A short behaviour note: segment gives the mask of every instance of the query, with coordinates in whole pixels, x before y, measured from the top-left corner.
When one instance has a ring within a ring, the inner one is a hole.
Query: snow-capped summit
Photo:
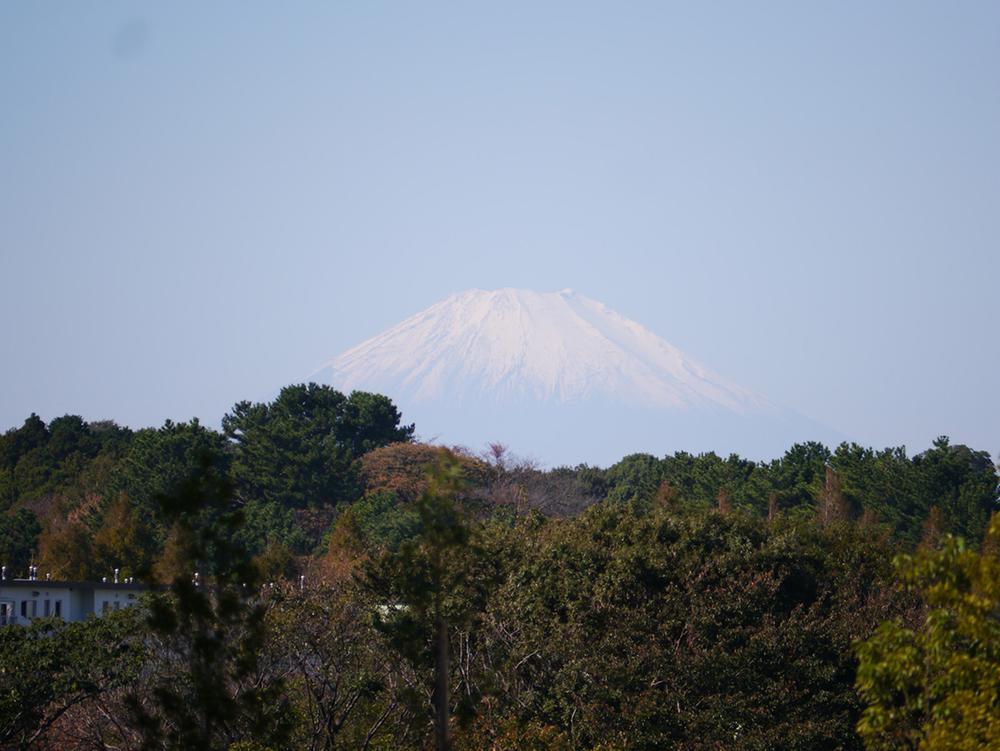
[[[400,408],[406,421],[415,420],[420,436],[479,449],[488,441],[501,441],[546,463],[609,462],[635,450],[661,454],[669,449],[735,451],[758,457],[781,452],[795,440],[828,438],[831,433],[715,373],[641,325],[571,289],[545,293],[517,289],[475,290],[454,294],[336,357],[311,376],[343,391],[362,390],[387,394]]]
[[[765,400],[719,376],[650,331],[592,299],[568,289],[548,293],[511,289],[491,291],[473,290],[451,296],[337,357],[327,366],[330,382],[346,391],[357,388],[382,391],[406,402],[423,403],[446,400],[453,404],[484,400],[506,404],[538,401],[550,403],[578,402],[596,398],[634,406],[665,408],[715,407],[740,412],[764,407]]]

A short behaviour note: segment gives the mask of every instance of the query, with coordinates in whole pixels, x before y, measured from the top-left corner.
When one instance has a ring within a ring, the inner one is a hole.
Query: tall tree
[[[971,540],[980,540],[984,537],[991,514],[998,510],[996,470],[988,453],[983,451],[975,451],[962,444],[951,444],[947,437],[943,436],[935,440],[932,448],[914,457],[913,463],[922,497],[921,504],[924,516],[933,504],[938,506],[956,534]]]
[[[204,426],[196,418],[188,422],[176,423],[168,419],[160,429],[147,429],[137,432],[114,474],[111,490],[116,494],[124,492],[144,518],[161,518],[161,500],[176,495],[178,489],[201,471],[204,457],[211,457],[216,471],[223,475],[228,472],[229,459],[227,442],[221,434]],[[165,531],[160,529],[160,537]]]
[[[158,497],[162,515],[170,523],[181,549],[169,591],[151,599],[148,624],[155,650],[146,667],[148,678],[129,699],[129,720],[142,732],[144,749],[189,749],[226,751],[238,743],[256,743],[252,748],[286,748],[292,726],[281,676],[263,680],[259,665],[266,636],[265,617],[268,601],[258,587],[257,571],[246,551],[235,540],[242,518],[229,477],[219,471],[219,461],[208,451],[199,457],[198,470],[176,485],[172,493]]]
[[[470,535],[469,522],[456,497],[462,486],[462,464],[452,453],[441,449],[438,464],[429,473],[427,488],[415,504],[422,524],[419,534],[403,542],[396,552],[388,554],[367,569],[370,587],[383,598],[383,614],[380,624],[394,646],[417,666],[430,669],[433,676],[431,702],[435,744],[438,751],[448,751],[451,747],[449,678],[450,668],[449,626],[467,616],[464,611],[467,600],[460,595],[467,578]]]
[[[239,402],[223,419],[223,430],[236,447],[233,471],[243,500],[255,499],[297,507],[353,501],[359,494],[358,469],[354,463],[362,453],[390,443],[411,440],[414,426],[400,426],[400,414],[389,399],[380,395],[355,392],[348,397],[329,387],[312,383],[285,387],[274,402],[268,403]]]

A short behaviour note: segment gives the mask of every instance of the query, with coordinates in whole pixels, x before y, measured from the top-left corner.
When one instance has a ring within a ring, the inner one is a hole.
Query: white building
[[[24,579],[4,579],[0,580],[0,626],[14,624],[29,624],[33,618],[56,616],[68,621],[82,621],[92,614],[99,616],[107,612],[124,608],[136,604],[141,594],[149,589],[147,584],[128,582],[102,582],[62,581],[32,578]]]

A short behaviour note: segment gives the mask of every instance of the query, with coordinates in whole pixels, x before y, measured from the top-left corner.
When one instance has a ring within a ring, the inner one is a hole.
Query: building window
[[[21,609],[20,607],[21,616],[27,618],[27,609],[28,603],[26,600],[22,600],[21,603]]]
[[[56,617],[62,617],[61,600],[56,600],[54,607],[54,613]]]
[[[37,616],[37,604],[38,606],[37,600],[32,600],[31,603],[31,617],[34,618]]]
[[[50,614],[51,603],[48,599],[44,601],[43,613],[45,617],[48,617]]]
[[[102,604],[102,613],[106,613],[110,610],[110,605],[109,601],[103,601]]]

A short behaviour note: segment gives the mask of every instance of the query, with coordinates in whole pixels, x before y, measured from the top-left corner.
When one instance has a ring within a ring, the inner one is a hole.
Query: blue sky
[[[550,290],[572,287],[632,317],[726,376],[868,444],[924,448],[940,433],[997,455],[1000,437],[1000,3],[781,3],[296,3],[36,3],[0,3],[0,429],[16,426],[33,410],[47,419],[67,412],[139,426],[195,416],[214,424],[238,398],[264,399],[347,348],[457,290],[511,286]]]

